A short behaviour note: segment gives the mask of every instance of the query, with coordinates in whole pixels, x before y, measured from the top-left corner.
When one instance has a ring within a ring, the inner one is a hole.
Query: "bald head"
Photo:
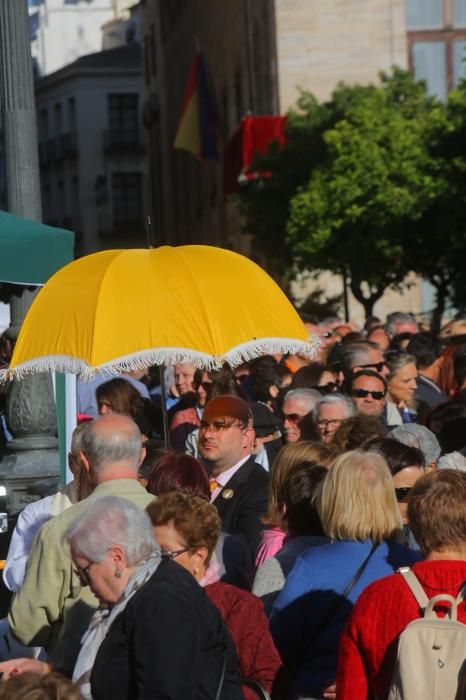
[[[91,470],[97,477],[104,472],[116,472],[114,479],[118,477],[119,472],[136,475],[142,457],[141,436],[139,428],[131,418],[118,414],[107,414],[95,419],[83,433],[81,449],[89,464]]]

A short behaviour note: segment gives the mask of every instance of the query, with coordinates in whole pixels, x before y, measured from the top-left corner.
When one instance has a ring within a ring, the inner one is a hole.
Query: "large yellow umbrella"
[[[34,301],[23,323],[8,373],[11,378],[30,372],[54,370],[92,376],[96,369],[111,372],[186,361],[206,368],[219,367],[225,360],[233,366],[264,353],[297,353],[312,356],[317,346],[286,296],[264,270],[242,255],[215,247],[193,245],[142,250],[138,249],[105,251],[84,257],[69,264],[60,270],[47,282]]]

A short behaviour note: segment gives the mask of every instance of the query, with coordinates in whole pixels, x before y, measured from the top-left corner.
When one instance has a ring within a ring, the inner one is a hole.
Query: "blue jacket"
[[[384,542],[376,549],[359,579],[352,589],[347,600],[341,595],[371,550],[372,542],[368,540],[363,542],[343,540],[307,550],[299,557],[273,607],[270,623],[273,638],[284,662],[293,673],[295,694],[320,697],[323,689],[335,680],[339,638],[353,605],[363,590],[373,581],[393,573],[401,566],[410,566],[421,558],[419,554],[398,543]]]

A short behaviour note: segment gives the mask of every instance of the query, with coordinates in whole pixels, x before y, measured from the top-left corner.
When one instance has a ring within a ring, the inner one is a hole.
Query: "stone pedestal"
[[[37,221],[42,219],[36,118],[27,3],[22,0],[0,0],[0,97],[5,139],[5,162],[8,209],[11,213]],[[35,482],[55,477],[58,484],[59,474],[58,442],[56,438],[56,422],[51,375],[30,376],[21,381],[14,381],[9,391],[8,420],[15,438],[9,445],[10,453],[0,463],[0,482],[7,487],[10,504],[10,513],[20,509],[29,499],[25,497],[29,487]],[[19,295],[15,294],[11,300],[11,324],[8,333],[11,338],[16,338],[25,315],[36,292],[26,289]]]

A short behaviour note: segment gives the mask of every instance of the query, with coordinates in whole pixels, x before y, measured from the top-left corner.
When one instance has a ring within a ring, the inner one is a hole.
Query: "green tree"
[[[380,86],[338,86],[328,103],[320,104],[309,94],[303,92],[298,103],[299,110],[290,114],[287,146],[281,151],[273,150],[257,165],[272,171],[272,177],[249,188],[239,197],[248,230],[258,237],[275,268],[282,264],[282,274],[292,275],[295,270],[327,270],[347,275],[353,294],[363,305],[367,316],[387,287],[401,288],[407,272],[418,269],[414,242],[426,224],[427,216],[447,190],[447,179],[442,169],[445,163],[431,146],[441,147],[448,122],[446,107],[426,94],[425,86],[403,71],[395,68],[392,75],[381,75]]]

